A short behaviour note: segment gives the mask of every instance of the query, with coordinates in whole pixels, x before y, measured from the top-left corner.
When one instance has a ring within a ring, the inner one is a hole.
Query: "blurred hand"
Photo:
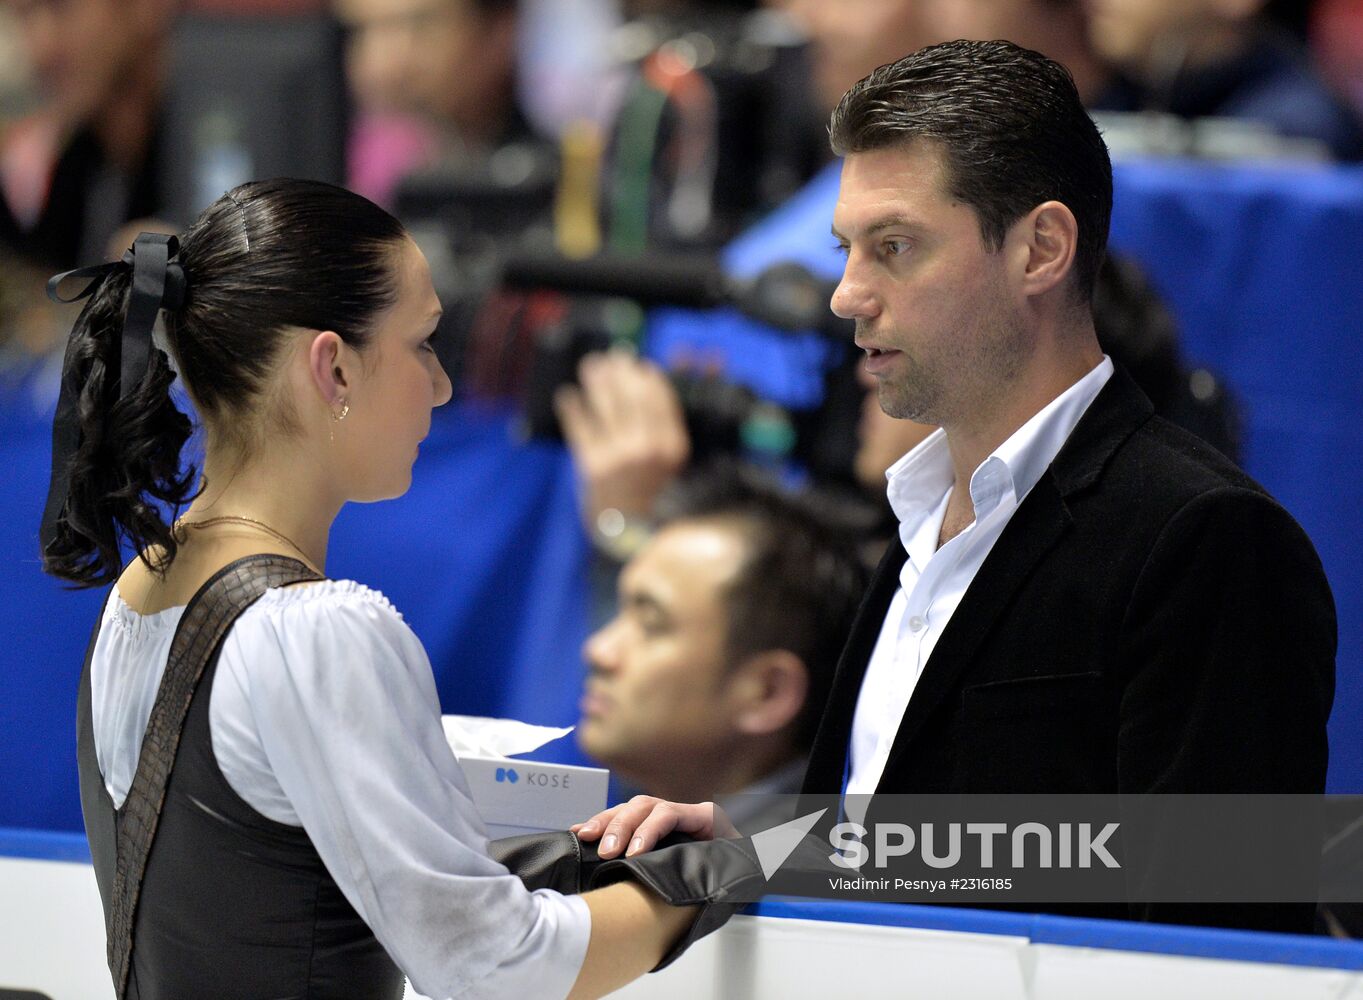
[[[738,837],[738,832],[722,809],[712,802],[693,804],[674,803],[651,796],[639,795],[624,803],[606,810],[569,829],[581,839],[587,841],[602,840],[597,855],[607,859],[617,856],[625,845],[624,856],[632,856],[652,849],[660,839],[675,831],[686,834],[697,840],[705,840]]]
[[[691,448],[678,395],[661,368],[620,349],[586,356],[579,367],[580,387],[561,387],[555,398],[555,409],[584,487],[582,515],[590,528],[604,509],[615,508],[627,517],[648,518],[659,494],[674,480],[689,460]]]

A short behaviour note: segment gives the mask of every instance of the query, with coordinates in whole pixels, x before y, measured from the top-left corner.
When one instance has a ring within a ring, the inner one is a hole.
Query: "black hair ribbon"
[[[180,251],[177,236],[142,232],[121,260],[67,271],[52,277],[47,283],[47,296],[57,303],[71,303],[89,297],[112,271],[125,264],[133,270],[130,298],[119,344],[119,380],[117,390],[119,401],[135,391],[146,377],[151,357],[154,325],[160,309],[178,309],[185,300],[185,278],[182,266],[173,259]],[[61,385],[53,427],[51,478],[40,529],[40,544],[44,552],[52,542],[67,500],[71,462],[81,443],[77,404],[80,391],[75,370],[76,345],[73,337],[68,343],[64,359]],[[58,289],[65,280],[89,279],[81,291],[68,297],[61,296]]]

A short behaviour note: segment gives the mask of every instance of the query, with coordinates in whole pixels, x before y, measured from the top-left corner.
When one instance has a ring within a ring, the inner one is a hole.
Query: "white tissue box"
[[[513,720],[498,720],[446,715],[441,719],[449,742],[465,774],[474,803],[493,838],[564,829],[603,810],[607,803],[609,771],[604,769],[540,762],[507,755],[533,752],[551,739],[560,738],[572,730],[533,726]]]
[[[605,769],[544,763],[514,758],[458,756],[468,781],[473,800],[493,839],[522,834],[564,829],[606,809],[609,771]]]

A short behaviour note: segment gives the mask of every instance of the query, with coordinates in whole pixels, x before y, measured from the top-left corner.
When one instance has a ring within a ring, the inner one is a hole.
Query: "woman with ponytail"
[[[417,638],[383,596],[353,581],[325,579],[329,526],[344,503],[396,497],[406,490],[433,408],[449,400],[452,388],[430,345],[440,311],[424,257],[396,220],[359,196],[325,184],[282,180],[239,186],[210,207],[180,239],[142,234],[123,260],[53,278],[53,294],[70,279],[86,278],[88,301],[71,334],[54,434],[53,482],[41,530],[46,570],[81,587],[113,583],[91,639],[79,699],[81,795],[109,933],[109,963],[119,997],[399,997],[403,971],[429,996],[585,997],[610,991],[655,965],[675,942],[702,933],[693,908],[674,907],[632,879],[574,897],[528,886],[492,857],[464,777],[443,736],[431,667]],[[202,470],[181,469],[181,451],[192,427],[169,396],[177,371],[202,424],[206,447]],[[174,367],[151,338],[159,314]]]

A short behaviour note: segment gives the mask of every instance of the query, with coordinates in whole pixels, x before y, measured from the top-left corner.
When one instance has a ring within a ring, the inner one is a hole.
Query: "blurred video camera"
[[[820,334],[827,341],[821,398],[816,406],[798,411],[780,406],[702,364],[670,373],[682,404],[695,456],[740,454],[773,466],[792,459],[818,480],[850,481],[857,421],[864,392],[856,380],[857,353],[852,341],[853,325],[830,312],[829,301],[835,284],[794,263],[777,264],[748,281],[731,278],[713,257],[655,254],[636,259],[606,255],[578,261],[557,257],[527,255],[506,260],[502,278],[506,288],[552,290],[570,295],[572,304],[557,321],[546,324],[536,346],[524,386],[524,427],[528,437],[559,437],[552,399],[560,385],[575,381],[578,364],[585,355],[624,341],[647,307],[666,306],[696,309],[730,308],[776,332],[798,335]]]
[[[690,15],[638,19],[616,30],[610,46],[625,76],[612,125],[595,145],[565,133],[560,143],[522,142],[501,148],[484,161],[449,165],[409,178],[399,189],[396,210],[429,258],[445,314],[437,344],[448,371],[471,394],[521,399],[527,436],[554,439],[559,433],[551,402],[558,386],[576,380],[577,364],[586,353],[623,342],[637,343],[647,307],[732,307],[779,330],[817,330],[837,342],[825,381],[825,402],[817,410],[793,412],[764,400],[713,369],[674,373],[696,454],[745,452],[798,460],[816,475],[848,478],[861,390],[856,386],[850,333],[827,311],[831,287],[799,268],[783,265],[748,283],[730,280],[717,265],[717,250],[743,228],[797,190],[827,157],[815,111],[799,112],[805,80],[801,39],[774,12],[703,8]]]

